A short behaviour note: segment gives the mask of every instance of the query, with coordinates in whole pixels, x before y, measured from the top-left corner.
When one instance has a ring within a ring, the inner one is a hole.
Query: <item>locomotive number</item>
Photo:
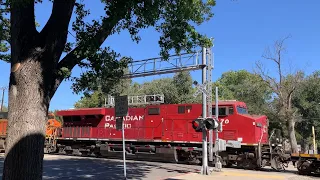
[[[222,125],[230,124],[229,123],[229,119],[220,119]]]

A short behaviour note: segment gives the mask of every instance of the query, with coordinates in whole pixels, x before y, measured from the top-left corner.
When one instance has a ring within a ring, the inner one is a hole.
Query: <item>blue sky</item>
[[[286,44],[288,51],[285,57],[285,64],[287,68],[290,61],[294,70],[302,69],[308,74],[319,69],[320,65],[320,25],[319,21],[320,13],[320,0],[314,0],[301,1],[283,0],[235,0],[217,0],[217,5],[213,9],[215,16],[209,21],[197,28],[199,32],[215,38],[215,46],[213,49],[215,61],[213,73],[213,81],[220,77],[222,73],[231,70],[237,70],[244,69],[252,71],[254,67],[254,62],[258,60],[262,60],[261,56],[268,45],[272,45],[275,40],[290,34],[293,37],[288,40]],[[125,56],[130,56],[138,60],[155,57],[159,57],[159,47],[157,43],[159,36],[152,28],[140,32],[142,39],[139,44],[132,42],[129,35],[126,31],[112,36],[104,42],[104,46],[108,46]],[[75,102],[80,99],[81,95],[74,94],[70,88],[72,83],[65,80],[59,88],[51,102],[50,109],[67,109],[72,108]],[[36,6],[36,19],[41,25],[40,29],[44,26],[50,15],[51,11],[51,3],[44,0],[44,3]],[[100,3],[100,0],[85,0],[87,7],[91,9],[91,17],[97,17],[103,14],[103,8]],[[8,86],[10,65],[0,61],[0,86]],[[164,77],[172,76],[172,74],[167,75],[155,76],[134,79],[134,81],[141,82],[148,81]],[[195,71],[191,73],[193,78],[201,83],[201,71]],[[73,70],[73,76],[78,76],[81,71],[78,67]],[[270,69],[270,73],[274,74],[276,70]],[[8,101],[6,92],[5,97],[5,104]],[[271,63],[266,63],[269,67],[273,67]],[[69,40],[72,41],[73,37],[69,35]]]

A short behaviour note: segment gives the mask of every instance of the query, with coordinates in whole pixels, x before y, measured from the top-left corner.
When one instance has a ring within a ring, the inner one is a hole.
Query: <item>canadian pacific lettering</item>
[[[112,128],[116,129],[116,124],[106,123],[105,124],[105,128]],[[123,124],[124,129],[128,129],[132,128],[131,124]]]
[[[125,121],[140,121],[144,119],[144,116],[142,115],[138,115],[140,116],[134,115],[136,116],[124,116],[123,119]],[[114,116],[106,115],[105,118],[106,121],[115,121],[116,119]]]
[[[124,120],[123,125],[124,129],[128,129],[132,128],[132,126],[130,122],[131,121],[140,121],[144,119],[144,116],[142,115],[136,116],[137,115],[133,116],[124,116],[123,119]],[[108,122],[106,122],[104,127],[107,128],[113,128],[115,129],[116,127],[115,120],[117,119],[113,116],[107,115],[106,114],[105,119]],[[114,121],[113,123],[110,123],[110,121]]]

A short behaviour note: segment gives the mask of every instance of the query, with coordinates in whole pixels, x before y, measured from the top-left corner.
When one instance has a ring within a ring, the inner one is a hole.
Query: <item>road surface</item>
[[[199,175],[198,173],[202,166],[184,165],[177,164],[137,161],[127,160],[127,179],[152,180],[210,180],[208,179],[217,180],[268,180],[266,179],[275,180],[307,180],[320,179],[320,178],[299,176],[298,177],[296,169],[291,166],[287,172],[267,172],[270,170],[257,171],[253,171],[238,169],[223,169],[222,172],[214,172],[208,176]],[[123,164],[122,160],[98,158],[94,158],[71,156],[45,155],[44,160],[44,166],[43,179],[45,180],[49,179],[62,180],[85,180],[116,180],[123,179]],[[0,178],[2,178],[3,158],[0,158]]]

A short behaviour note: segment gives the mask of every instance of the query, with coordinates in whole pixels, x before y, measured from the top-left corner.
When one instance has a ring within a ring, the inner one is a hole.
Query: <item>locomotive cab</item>
[[[267,117],[259,115],[253,115],[249,114],[248,109],[245,103],[243,102],[232,100],[225,101],[219,101],[218,108],[218,118],[221,123],[223,131],[219,133],[219,137],[227,141],[229,140],[233,141],[237,141],[242,143],[249,144],[268,143],[267,124]],[[215,106],[212,107],[213,116],[215,116]]]

